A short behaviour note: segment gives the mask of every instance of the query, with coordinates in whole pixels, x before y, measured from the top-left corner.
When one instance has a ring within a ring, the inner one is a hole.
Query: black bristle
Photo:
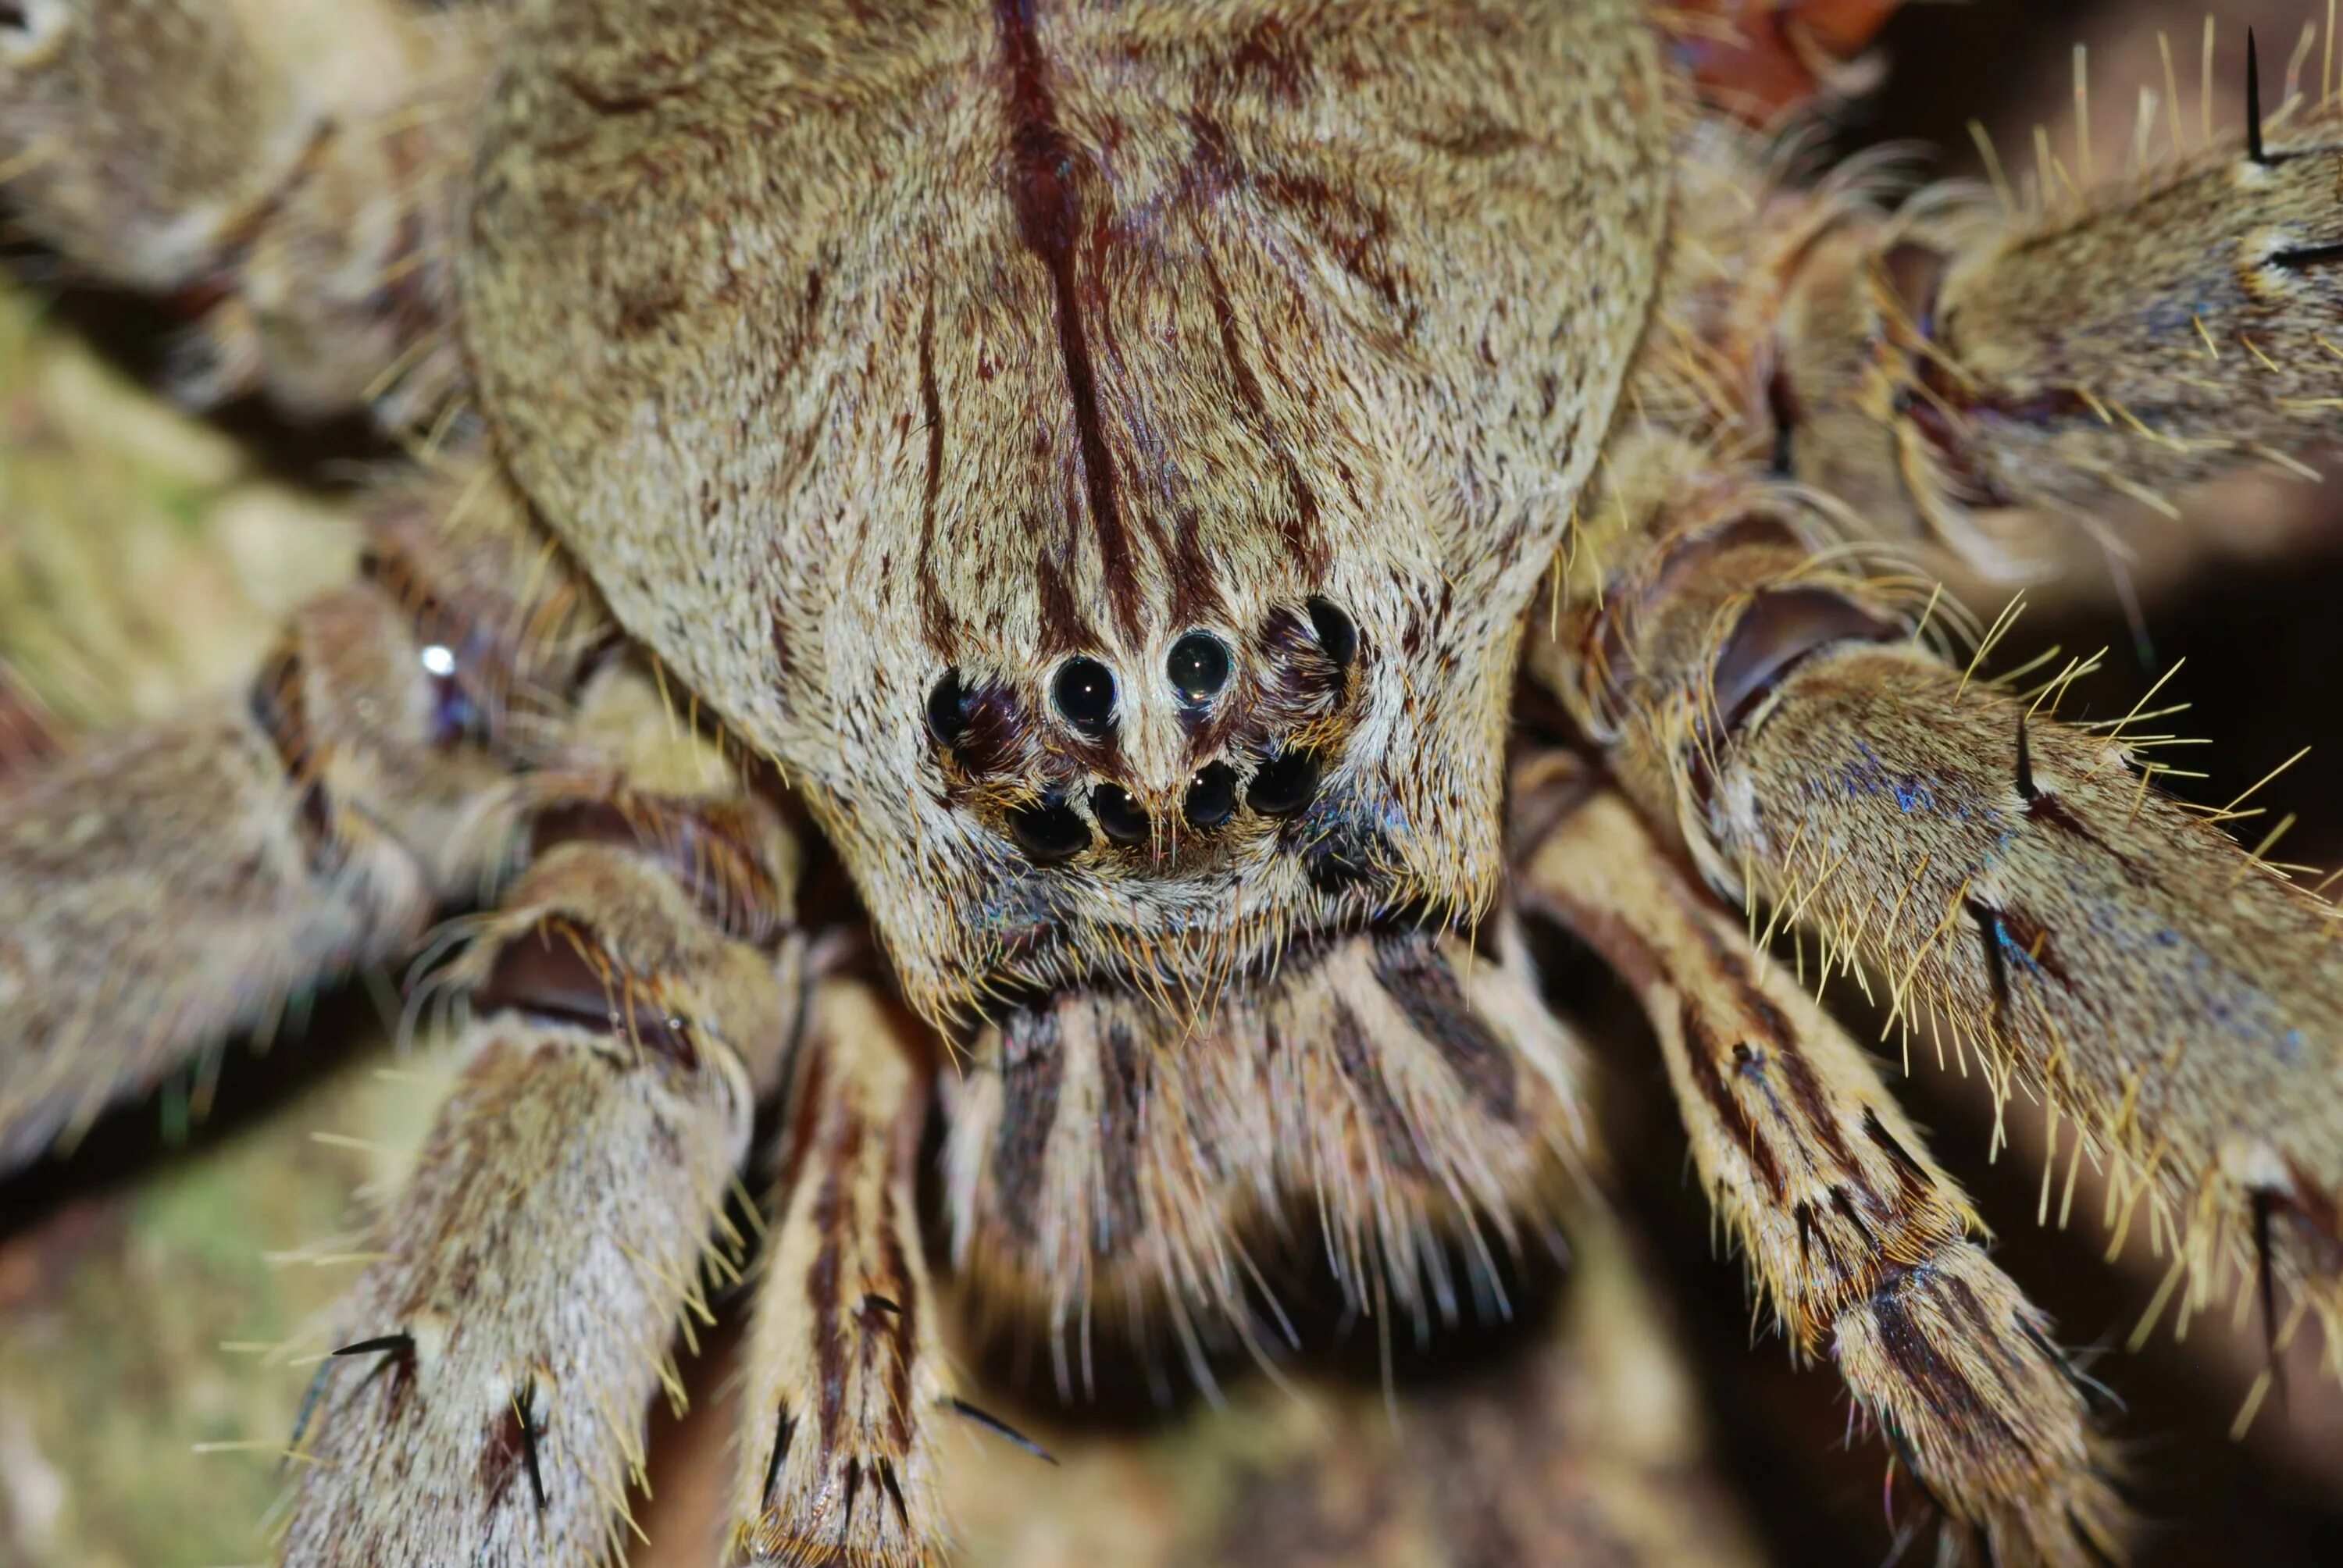
[[[906,1501],[891,1461],[881,1457],[876,1462],[877,1473],[882,1488],[890,1502],[900,1524],[908,1535],[911,1527]]]
[[[540,1464],[538,1450],[539,1429],[535,1425],[530,1411],[538,1387],[533,1378],[525,1382],[514,1398],[514,1412],[523,1446],[523,1453],[537,1513],[540,1517],[546,1512],[548,1502]]]
[[[2248,143],[2248,156],[2255,164],[2268,166],[2271,161],[2267,155],[2264,139],[2259,70],[2257,41],[2253,30],[2249,28],[2247,35],[2247,96]]]
[[[2284,1396],[2283,1369],[2278,1357],[2277,1341],[2278,1327],[2271,1227],[2277,1195],[2268,1189],[2258,1188],[2252,1191],[2253,1238],[2256,1252],[2257,1277],[2267,1362],[2279,1393]]]
[[[411,1335],[403,1332],[358,1342],[333,1350],[329,1354],[336,1358],[387,1352],[402,1358],[413,1355],[415,1342]]]
[[[992,1432],[1035,1457],[1053,1466],[1060,1463],[1053,1455],[1007,1422],[963,1399],[949,1396],[941,1402],[955,1413]]]
[[[760,1501],[769,1507],[774,1486],[792,1437],[793,1423],[785,1401],[779,1407],[773,1446],[762,1483]]]

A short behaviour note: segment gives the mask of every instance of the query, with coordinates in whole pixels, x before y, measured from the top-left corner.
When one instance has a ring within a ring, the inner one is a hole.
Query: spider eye
[[[1095,659],[1076,657],[1060,668],[1053,685],[1053,700],[1060,714],[1077,730],[1092,739],[1101,738],[1112,728],[1116,692],[1114,678],[1111,670]]]
[[[1359,640],[1354,624],[1342,610],[1323,598],[1312,598],[1307,604],[1307,609],[1321,648],[1338,667],[1347,668],[1356,657]]]
[[[1236,802],[1236,780],[1233,769],[1224,762],[1215,762],[1195,774],[1183,799],[1183,811],[1190,824],[1198,829],[1211,829],[1223,824],[1233,813]]]
[[[25,67],[44,64],[52,56],[70,21],[68,6],[60,0],[0,0],[0,62]]]
[[[1151,826],[1147,815],[1135,799],[1121,786],[1101,782],[1091,789],[1090,799],[1092,814],[1109,839],[1123,846],[1145,841],[1149,837]]]
[[[1061,797],[1052,794],[1033,804],[1013,809],[1007,815],[1011,836],[1027,856],[1037,864],[1049,865],[1068,860],[1090,846],[1090,828]]]
[[[1255,813],[1270,817],[1289,817],[1306,808],[1315,794],[1320,770],[1317,759],[1306,751],[1290,750],[1262,764],[1255,773],[1247,792],[1247,803]]]
[[[1227,646],[1218,638],[1205,632],[1192,632],[1179,638],[1169,651],[1166,670],[1175,689],[1188,705],[1204,704],[1223,689],[1231,673],[1231,657]]]
[[[949,747],[956,745],[967,731],[970,719],[969,697],[957,668],[949,668],[930,690],[926,706],[927,722],[931,734],[940,744]]]

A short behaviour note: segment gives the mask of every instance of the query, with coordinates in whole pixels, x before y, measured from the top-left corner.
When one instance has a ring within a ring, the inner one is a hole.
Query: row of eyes
[[[1101,739],[1113,729],[1117,690],[1114,673],[1096,659],[1077,656],[1060,667],[1051,689],[1056,711],[1076,730],[1092,739]],[[1166,658],[1165,675],[1185,708],[1204,708],[1226,687],[1232,672],[1232,656],[1227,644],[1212,633],[1199,631],[1185,634],[1173,644]],[[1326,600],[1313,598],[1307,607],[1322,648],[1337,666],[1348,666],[1356,650],[1356,632],[1345,615]]]
[[[1078,656],[1061,664],[1052,683],[1053,706],[1069,725],[1090,739],[1102,739],[1113,729],[1118,702],[1114,673],[1097,659]],[[1185,706],[1201,709],[1226,688],[1232,668],[1227,643],[1209,632],[1182,635],[1166,655],[1166,675]],[[1320,759],[1306,751],[1285,751],[1262,761],[1245,793],[1246,805],[1263,817],[1288,817],[1304,809],[1313,798],[1321,771]],[[1070,859],[1090,845],[1090,825],[1060,796],[1011,813],[1011,832],[1028,855],[1044,863]],[[1182,800],[1182,814],[1192,828],[1208,830],[1233,816],[1237,802],[1237,775],[1226,762],[1212,762],[1194,775]],[[1151,822],[1134,799],[1119,785],[1100,782],[1090,792],[1091,813],[1109,839],[1127,847],[1150,838]],[[1339,668],[1347,668],[1358,651],[1356,629],[1343,612],[1324,599],[1312,598],[1307,608],[1322,650]],[[961,691],[955,674],[948,674],[930,697],[930,724],[940,740],[950,745],[958,736]]]
[[[1118,690],[1115,674],[1098,659],[1078,655],[1060,666],[1052,683],[1053,707],[1071,727],[1090,739],[1102,739],[1114,729]],[[1182,636],[1172,647],[1166,658],[1166,675],[1184,707],[1203,709],[1227,686],[1233,664],[1228,644],[1211,632],[1194,631]],[[1307,608],[1322,648],[1337,666],[1346,667],[1356,653],[1357,634],[1347,616],[1327,600],[1312,598]],[[930,723],[938,737],[950,742],[955,714],[937,709],[944,703],[957,709],[958,683],[948,679],[930,699]]]
[[[1012,836],[1029,857],[1044,865],[1070,859],[1090,847],[1090,824],[1060,796],[1052,795],[1034,805],[1011,811],[1009,820]],[[1261,816],[1283,819],[1302,811],[1314,797],[1321,769],[1319,759],[1308,751],[1288,750],[1262,762],[1243,797],[1248,807]],[[1182,801],[1182,815],[1192,829],[1209,829],[1221,826],[1235,815],[1238,777],[1227,761],[1215,761],[1194,774]],[[1136,800],[1119,785],[1101,781],[1090,790],[1091,815],[1109,839],[1123,847],[1145,842],[1151,835],[1151,822]]]

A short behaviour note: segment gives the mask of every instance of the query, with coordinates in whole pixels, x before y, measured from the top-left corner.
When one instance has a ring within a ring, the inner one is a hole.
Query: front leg
[[[1948,1547],[1965,1539],[1985,1546],[1984,1560],[2097,1568],[2120,1556],[2128,1521],[2109,1478],[2111,1453],[2090,1421],[2084,1382],[2052,1343],[2049,1322],[1969,1233],[1982,1227],[1858,1047],[1806,991],[1755,949],[1744,928],[1665,851],[1627,803],[1564,755],[1528,760],[1515,773],[1516,799],[1551,802],[1552,825],[1520,852],[1523,892],[1594,948],[1636,990],[1656,1034],[1699,1175],[1798,1358],[1828,1356],[1862,1410],[1943,1513]]]
[[[627,1528],[627,1491],[642,1468],[645,1406],[662,1382],[681,1397],[668,1353],[680,1317],[707,1312],[699,1279],[761,1092],[777,1081],[796,1016],[795,849],[776,813],[729,779],[713,747],[667,742],[649,681],[620,669],[589,693],[586,718],[625,751],[607,787],[547,802],[536,814],[535,860],[457,969],[476,1018],[462,1040],[465,1067],[378,1237],[378,1257],[337,1313],[337,1348],[314,1384],[294,1448],[302,1462],[281,1561],[289,1568],[532,1568],[617,1561]]]
[[[1778,446],[1795,477],[1850,505],[1867,523],[1890,532],[1980,546],[1975,513],[2012,507],[2096,521],[2112,509],[2140,504],[2176,518],[2191,487],[2252,463],[2281,461],[2331,440],[2343,409],[2343,126],[2332,108],[2295,112],[2264,121],[2257,106],[2247,136],[2084,193],[2055,188],[2067,174],[2046,172],[2045,210],[2011,214],[1983,200],[1921,199],[1892,217],[1852,202],[1779,205],[1813,231],[1780,279],[1770,345],[1760,353]]]
[[[1827,532],[1802,494],[1708,470],[1680,445],[1624,443],[1560,620],[1561,636],[1534,655],[1538,672],[1609,745],[1614,764],[1648,817],[1674,823],[1713,881],[1769,902],[1883,981],[1898,1020],[1919,1029],[1941,1057],[1976,1058],[2000,1092],[2046,1101],[2068,1172],[2084,1159],[2107,1171],[2117,1244],[2137,1224],[2167,1258],[2183,1313],[2207,1307],[2224,1288],[2254,1292],[2277,1333],[2290,1300],[2325,1321],[2330,1361],[2343,1345],[2343,979],[2335,909],[2249,855],[2216,825],[2154,789],[2117,724],[2097,734],[2056,722],[2047,709],[1948,666],[1911,628],[1925,598],[1914,581],[1865,575],[1822,548]]]
[[[740,1445],[729,1564],[755,1565],[835,1563],[860,1568],[925,1568],[941,1562],[946,1533],[940,1478],[940,1432],[955,1406],[939,1331],[939,1306],[921,1252],[914,1176],[940,1040],[865,984],[837,977],[817,986],[795,1078],[782,1157],[781,1197],[748,1356],[745,1408],[751,1424]]]

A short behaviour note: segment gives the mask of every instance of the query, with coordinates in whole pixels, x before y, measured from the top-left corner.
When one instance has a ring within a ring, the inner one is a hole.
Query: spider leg
[[[509,859],[520,796],[513,774],[603,630],[577,592],[496,507],[474,503],[478,527],[447,532],[437,497],[422,492],[388,500],[371,520],[369,575],[298,608],[265,668],[244,694],[78,748],[8,779],[0,837],[0,1170],[74,1135],[107,1105],[146,1091],[240,1029],[270,1024],[292,996],[408,949],[439,904],[468,900]]]
[[[1655,1030],[1700,1175],[1799,1356],[1828,1355],[1860,1406],[1946,1513],[1947,1528],[1978,1534],[1992,1562],[2036,1561],[2088,1568],[2119,1556],[2125,1513],[2106,1477],[2110,1457],[2091,1425],[2080,1382],[2053,1344],[2048,1322],[1970,1236],[1980,1226],[1959,1189],[1937,1166],[1864,1054],[1806,992],[1754,947],[1744,925],[1684,871],[1616,791],[1570,778],[1566,757],[1527,761],[1516,772],[1516,798],[1567,793],[1567,809],[1522,856],[1523,898],[1543,905],[1600,952],[1636,990]]]
[[[462,362],[448,324],[448,236],[470,106],[487,78],[498,8],[473,6],[430,17],[392,0],[25,0],[0,10],[0,176],[25,228],[103,279],[173,297],[202,320],[180,369],[180,391],[206,403],[264,387],[288,408],[319,415],[373,402],[394,425],[426,418],[456,386]]]
[[[1972,1053],[1999,1091],[2046,1101],[2071,1162],[2087,1158],[2108,1172],[2117,1242],[2139,1221],[2170,1268],[2183,1316],[2267,1278],[2327,1322],[2331,1360],[2343,1336],[2343,975],[2335,909],[2243,849],[2212,819],[2158,794],[2118,726],[2077,729],[2050,718],[2056,686],[2031,700],[1949,666],[1910,628],[1923,598],[1915,581],[1868,575],[1821,549],[1827,530],[1802,494],[1702,467],[1697,453],[1661,438],[1624,444],[1585,562],[1613,561],[1611,575],[1574,577],[1556,639],[1534,654],[1533,666],[1608,746],[1614,769],[1648,818],[1674,824],[1706,876],[1821,932],[1833,962],[1856,962],[1885,981],[1896,1018],[1966,1061]]]
[[[939,1334],[939,1307],[921,1253],[914,1177],[939,1042],[869,985],[839,977],[818,983],[797,1064],[780,1184],[782,1199],[748,1352],[745,1404],[752,1423],[742,1442],[728,1564],[830,1562],[904,1568],[941,1563],[946,1532],[940,1483],[940,1429],[956,1407]]]
[[[721,1215],[760,1091],[777,1081],[795,1018],[794,849],[778,815],[727,779],[715,748],[638,721],[659,706],[647,678],[622,669],[588,692],[584,717],[624,763],[619,781],[540,807],[532,863],[457,967],[475,1016],[460,1045],[466,1062],[401,1194],[380,1224],[376,1260],[336,1313],[342,1350],[325,1363],[294,1448],[301,1462],[281,1559],[290,1568],[457,1563],[477,1565],[608,1563],[621,1554],[629,1478],[640,1479],[645,1405],[661,1383],[681,1397],[668,1351],[679,1322],[708,1313],[699,1271],[736,1267],[708,1238],[729,1229]]]
[[[1891,216],[1859,201],[1825,201],[1794,220],[1806,232],[1778,274],[1769,397],[1792,473],[1882,530],[1979,546],[1978,510],[2014,507],[2093,522],[2111,509],[2141,504],[2177,519],[2190,487],[2240,467],[2274,462],[2307,473],[2293,455],[2330,440],[2343,407],[2343,205],[2336,201],[2333,167],[2343,148],[2343,116],[2296,102],[2265,118],[2257,107],[2248,140],[2187,153],[2097,189],[2052,196],[2046,210],[2015,215],[1990,200],[1929,192]]]

